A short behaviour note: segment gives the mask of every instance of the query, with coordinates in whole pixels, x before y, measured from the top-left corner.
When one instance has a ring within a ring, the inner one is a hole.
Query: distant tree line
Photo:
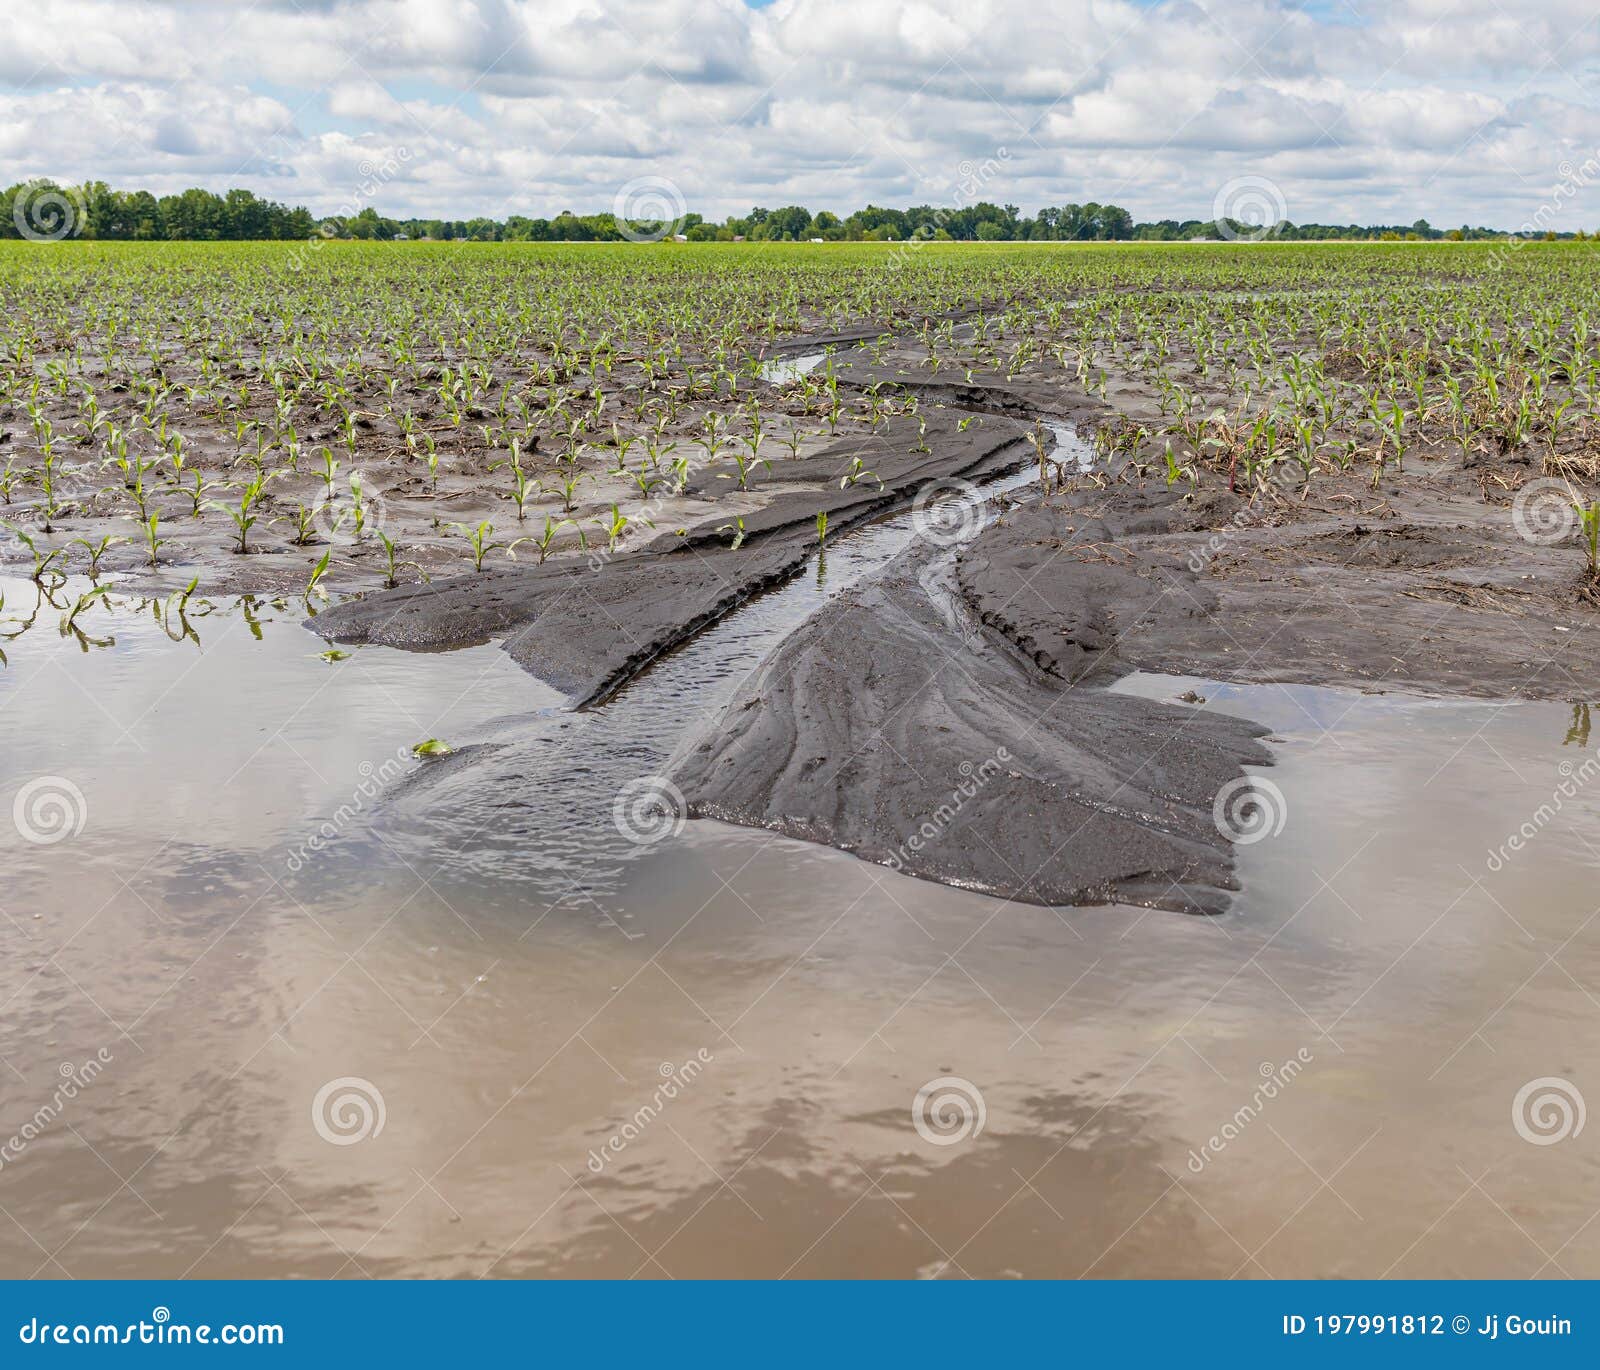
[[[366,240],[416,239],[527,242],[615,241],[672,234],[692,242],[783,241],[1169,241],[1264,236],[1259,228],[1230,221],[1173,220],[1138,222],[1122,206],[1090,203],[1041,208],[1035,216],[1023,216],[1017,206],[982,202],[958,208],[925,206],[897,209],[870,205],[847,216],[796,206],[761,208],[714,223],[690,212],[674,223],[620,222],[614,214],[577,215],[568,210],[550,219],[513,215],[502,221],[484,217],[462,220],[386,217],[369,206],[347,217],[318,220],[309,210],[262,199],[249,190],[233,189],[221,195],[195,188],[159,198],[146,191],[118,191],[97,180],[69,188],[36,179],[0,191],[0,237],[71,236],[104,240],[303,240],[317,235]],[[1409,225],[1334,225],[1281,223],[1267,235],[1280,240],[1467,240],[1504,238],[1505,231],[1466,226],[1443,231],[1420,219]],[[1543,237],[1588,237],[1581,229],[1575,234],[1543,233]],[[68,230],[57,231],[66,213]]]
[[[233,189],[221,195],[195,188],[159,198],[146,191],[117,191],[96,180],[74,187],[61,187],[52,182],[35,180],[13,186],[0,193],[0,237],[24,237],[30,224],[38,236],[58,236],[63,213],[71,217],[64,236],[114,240],[303,240],[318,231],[318,222],[308,210],[261,199],[249,190]]]

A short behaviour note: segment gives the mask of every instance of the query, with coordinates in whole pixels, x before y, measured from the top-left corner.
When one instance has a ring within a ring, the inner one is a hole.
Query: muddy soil
[[[1046,905],[1106,901],[1215,912],[1233,886],[1229,845],[1211,805],[1242,767],[1270,761],[1257,730],[1174,704],[1132,699],[1100,688],[1137,669],[1243,682],[1294,682],[1504,698],[1582,699],[1600,661],[1600,640],[1583,630],[1592,612],[1572,546],[1529,544],[1510,517],[1513,493],[1533,472],[1525,462],[1462,458],[1423,447],[1401,472],[1321,472],[1309,489],[1281,485],[1246,498],[1214,471],[1172,485],[1152,473],[1138,446],[1107,445],[1098,471],[1083,479],[1056,453],[1046,467],[1051,494],[1013,504],[954,552],[926,547],[902,555],[878,578],[832,601],[785,643],[672,768],[691,813],[819,841],[926,878]],[[1112,431],[1156,418],[1149,395],[1127,377],[1109,377],[1119,411],[1063,373],[1014,378],[949,361],[917,366],[914,346],[861,331],[774,344],[776,356],[828,351],[820,372],[848,392],[914,394],[926,428],[910,452],[911,419],[747,474],[726,461],[699,472],[686,497],[749,499],[743,546],[730,550],[714,516],[588,571],[540,567],[370,598],[321,616],[318,630],[343,639],[430,646],[502,635],[513,658],[577,699],[593,698],[749,595],[793,573],[812,545],[818,507],[840,528],[937,478],[969,477],[1029,458],[1021,435],[1052,417]],[[847,460],[869,467],[872,476],[840,489],[829,478]],[[975,347],[970,326],[958,326],[957,341]]]
[[[519,409],[494,408],[486,393],[452,399],[452,367],[436,360],[395,373],[390,391],[368,373],[351,380],[347,428],[318,406],[294,409],[300,426],[287,428],[270,392],[236,367],[239,390],[224,425],[211,413],[175,408],[184,427],[182,476],[149,451],[135,454],[152,465],[126,479],[100,456],[74,405],[46,391],[39,396],[38,417],[58,432],[54,515],[42,517],[36,484],[7,489],[0,515],[48,546],[63,547],[63,568],[82,569],[89,545],[108,538],[96,565],[135,584],[170,590],[196,579],[200,593],[298,593],[324,554],[329,560],[320,588],[339,594],[455,576],[472,565],[471,532],[487,522],[488,566],[506,564],[517,541],[544,541],[548,556],[640,549],[664,532],[724,523],[761,509],[780,484],[838,485],[858,454],[897,469],[927,463],[913,424],[884,410],[871,424],[854,412],[826,416],[815,401],[751,374],[734,390],[703,379],[664,381],[634,365],[523,390]],[[33,465],[31,419],[20,404],[0,402],[0,458]],[[0,565],[26,575],[30,562],[18,538],[0,534]],[[191,362],[172,360],[159,377],[167,384],[193,378]],[[542,406],[558,407],[574,429],[557,434]],[[519,508],[510,443],[515,436],[524,484]],[[122,380],[108,387],[110,400],[124,403],[129,387]],[[883,328],[866,324],[848,339],[879,336]],[[144,527],[152,513],[158,519],[153,550]],[[706,423],[712,416],[723,426],[708,446]],[[496,383],[513,381],[515,368],[502,367]],[[731,457],[736,451],[747,459],[743,476]],[[525,561],[537,553],[525,544],[517,555]],[[618,510],[627,522],[612,532]]]
[[[1161,487],[1120,487],[1064,494],[1015,511],[984,531],[960,557],[959,583],[975,614],[1049,673],[1062,679],[1111,678],[1138,668],[1244,682],[1292,682],[1495,698],[1586,699],[1600,668],[1600,647],[1570,546],[1532,546],[1518,537],[1504,508],[1420,484],[1374,493],[1358,481],[1345,493],[1321,484],[1306,505],[1256,507],[1227,494],[1203,500]]]
[[[1243,765],[1266,759],[1257,742],[1185,723],[1176,710],[1133,718],[1099,687],[1136,670],[1197,675],[1228,682],[1289,682],[1507,699],[1584,700],[1600,665],[1593,600],[1572,540],[1531,541],[1511,514],[1515,490],[1538,473],[1526,457],[1420,450],[1403,471],[1320,472],[1310,486],[1266,488],[1247,499],[1215,472],[1173,485],[1151,474],[1135,444],[1085,481],[1052,464],[1053,494],[1011,507],[957,551],[945,613],[931,608],[926,554],[907,554],[878,580],[833,603],[787,642],[675,771],[693,812],[825,842],[915,874],[1039,903],[1106,900],[1208,910],[1231,881],[1210,802]],[[1015,416],[1100,416],[1110,429],[1132,423],[1064,379],[1015,381],[937,365],[918,371],[880,344],[829,357],[831,372],[855,387],[891,383],[934,403]],[[960,649],[964,615],[1012,649],[1012,658]],[[1155,422],[1148,400],[1123,383],[1120,395],[1137,417]],[[1027,765],[995,765],[996,751],[1028,755]]]
[[[1420,440],[1401,469],[1320,471],[1308,485],[1256,489],[1201,461],[1169,483],[1151,448],[1168,423],[1151,384],[1098,358],[1090,376],[1047,338],[1015,338],[969,309],[893,333],[871,323],[769,342],[767,359],[804,359],[809,371],[750,380],[753,412],[707,443],[701,430],[730,395],[654,394],[655,380],[622,368],[593,392],[592,442],[613,413],[625,419],[612,441],[701,447],[705,458],[643,502],[602,442],[577,456],[528,448],[527,468],[546,483],[521,520],[472,413],[434,396],[441,369],[423,367],[399,401],[373,401],[361,419],[359,466],[372,511],[403,547],[399,580],[431,579],[335,604],[311,621],[330,640],[434,650],[498,639],[515,661],[578,703],[594,702],[742,602],[798,572],[827,528],[833,538],[939,482],[979,480],[1032,461],[1049,419],[1103,431],[1099,468],[1085,479],[1059,458],[1042,466],[1049,495],[1011,508],[939,566],[913,557],[830,606],[783,648],[680,771],[692,811],[816,839],[933,878],[1043,903],[1108,899],[1210,909],[1230,883],[1226,841],[1208,819],[1212,795],[1265,753],[1254,738],[1093,690],[1135,670],[1193,673],[1228,682],[1299,682],[1509,698],[1583,699],[1600,659],[1592,599],[1573,540],[1528,541],[1511,517],[1514,496],[1541,468],[1528,452],[1462,455]],[[308,454],[299,470],[269,482],[254,552],[229,555],[227,522],[162,516],[174,544],[140,578],[201,571],[203,584],[293,589],[320,546],[333,553],[334,587],[381,582],[387,569],[375,536],[354,537],[350,494],[318,513],[307,544],[288,543],[282,523],[304,520],[320,485]],[[924,850],[901,849],[985,757],[1032,748],[1028,767],[1009,767]],[[197,450],[196,461],[236,480],[249,458],[220,436]],[[58,532],[93,536],[116,524],[96,514],[104,492],[87,494]],[[489,518],[498,545],[482,571],[467,571],[465,529]],[[1070,741],[1030,742],[1030,718],[1070,714]],[[436,477],[419,455],[416,434],[451,440]],[[543,549],[509,546],[548,519],[568,519]],[[106,565],[133,570],[133,546],[112,549]],[[613,504],[630,515],[621,533],[604,531]],[[555,484],[582,475],[576,492],[553,504]],[[933,571],[948,584],[941,601],[924,582]],[[311,427],[306,447],[343,436]]]
[[[1225,905],[1219,891],[1233,889],[1230,843],[1212,819],[1213,797],[1248,764],[1269,762],[1259,729],[1235,719],[1095,689],[1070,689],[985,643],[952,602],[948,551],[922,542],[894,560],[881,576],[837,597],[803,624],[738,691],[720,721],[679,758],[672,771],[692,814],[759,827],[834,846],[908,874],[1049,906],[1107,901],[1210,913]]]
[[[1462,452],[1438,439],[1414,438],[1400,467],[1319,469],[1308,483],[1286,475],[1255,491],[1239,474],[1199,465],[1170,485],[1154,449],[1169,420],[1149,383],[1111,370],[1097,396],[1066,373],[1009,377],[971,364],[980,341],[962,324],[937,365],[914,341],[903,339],[845,350],[829,362],[853,386],[897,386],[934,402],[999,414],[1063,416],[1104,437],[1102,472],[1085,481],[1063,471],[1058,493],[997,520],[959,558],[959,584],[973,614],[1045,671],[1064,680],[1108,679],[1139,669],[1243,681],[1326,684],[1499,698],[1587,699],[1600,659],[1596,587],[1586,575],[1574,518],[1557,536],[1532,535],[1513,510],[1519,490],[1553,471],[1537,441],[1520,450]]]
[[[890,422],[883,432],[838,441],[817,453],[747,473],[747,489],[737,488],[737,468],[718,463],[700,474],[688,493],[743,500],[748,513],[713,516],[684,529],[661,533],[640,552],[567,557],[532,566],[505,566],[348,600],[318,615],[307,624],[331,640],[433,650],[480,643],[497,636],[517,662],[579,703],[595,699],[745,599],[793,574],[819,542],[818,514],[828,514],[827,536],[837,536],[939,480],[990,478],[1027,462],[1030,452],[1017,425],[998,419],[963,420],[950,412],[934,412],[919,436],[903,419]]]

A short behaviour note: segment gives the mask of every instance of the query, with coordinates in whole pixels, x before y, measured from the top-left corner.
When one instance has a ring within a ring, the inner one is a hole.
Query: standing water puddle
[[[762,363],[760,374],[762,379],[774,385],[786,385],[807,375],[823,363],[829,354],[825,351],[817,351]]]
[[[1282,822],[1238,851],[1242,890],[1229,914],[1212,920],[1120,907],[1048,911],[933,885],[769,833],[696,822],[654,844],[628,840],[611,820],[619,786],[659,771],[672,750],[807,613],[910,543],[909,512],[843,536],[802,576],[742,607],[594,709],[573,712],[492,646],[430,656],[366,647],[331,665],[293,607],[221,602],[174,644],[146,605],[86,613],[87,647],[46,609],[0,673],[7,803],[0,1123],[22,1141],[0,1153],[0,1262],[8,1275],[1148,1275],[1600,1274],[1600,1225],[1588,1225],[1598,1156],[1589,1133],[1531,1146],[1511,1107],[1530,1080],[1600,1091],[1582,1050],[1600,1016],[1600,948],[1590,839],[1600,807],[1586,711],[1137,677],[1119,686],[1170,699],[1188,688],[1275,729]],[[912,1118],[917,1092],[931,1081],[969,1106],[956,1140]],[[434,735],[477,753],[417,763],[408,746]],[[32,586],[6,582],[8,614],[32,602]]]

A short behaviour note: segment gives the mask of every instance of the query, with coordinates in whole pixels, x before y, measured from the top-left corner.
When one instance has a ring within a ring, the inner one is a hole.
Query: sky
[[[1280,215],[1296,222],[1475,224],[1600,229],[1600,7],[1587,0],[1034,0],[633,0],[5,0],[0,9],[0,185],[39,175],[155,191],[241,186],[325,216],[372,205],[385,215],[457,217],[689,208],[712,218],[791,203],[843,213],[866,204],[959,206],[980,199],[1036,208],[1090,200],[1120,204],[1140,218]]]

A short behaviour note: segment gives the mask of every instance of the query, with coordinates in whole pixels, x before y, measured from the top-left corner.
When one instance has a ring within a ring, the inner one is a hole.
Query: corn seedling
[[[248,553],[248,535],[260,516],[254,511],[263,491],[265,477],[259,475],[243,486],[237,505],[229,505],[217,501],[212,506],[226,513],[235,526],[237,539],[236,554]],[[152,514],[149,527],[154,528],[156,516]]]
[[[331,551],[325,551],[314,567],[304,588],[302,595],[303,599],[309,602],[313,596],[322,594],[318,588],[319,583],[328,570],[331,557]]]
[[[1579,521],[1580,541],[1586,555],[1586,575],[1592,581],[1600,582],[1600,502],[1591,501],[1586,503],[1579,502],[1574,505]]]
[[[469,557],[475,572],[482,572],[485,558],[494,550],[504,550],[509,558],[515,559],[515,547],[521,543],[533,539],[519,538],[506,543],[493,541],[493,524],[486,520],[473,527],[463,524],[451,524],[466,537],[469,544]]]
[[[100,562],[111,547],[128,542],[127,538],[110,535],[104,535],[97,540],[81,537],[73,539],[70,545],[82,545],[88,554],[88,573],[91,579],[97,578],[100,572]]]
[[[865,480],[877,481],[880,492],[887,487],[874,471],[866,468],[860,456],[854,456],[840,480],[840,489],[849,488]]]
[[[61,574],[52,570],[56,562],[64,557],[65,548],[41,548],[35,539],[21,527],[0,519],[0,525],[10,531],[27,550],[34,561],[29,578],[40,584],[49,576],[58,576]]]
[[[386,560],[384,587],[392,590],[397,584],[397,570],[404,567],[409,567],[415,570],[421,580],[428,581],[428,576],[421,566],[413,560],[397,560],[397,547],[393,540],[382,530],[377,530],[376,535],[384,549]]]
[[[577,531],[581,547],[588,546],[582,530],[575,521],[568,519],[555,519],[547,514],[542,531],[529,539],[538,550],[538,562],[542,564],[552,548],[561,528],[570,527]]]
[[[159,513],[152,511],[141,524],[141,528],[147,553],[147,564],[152,567],[157,564],[159,549],[167,541],[158,536]]]

